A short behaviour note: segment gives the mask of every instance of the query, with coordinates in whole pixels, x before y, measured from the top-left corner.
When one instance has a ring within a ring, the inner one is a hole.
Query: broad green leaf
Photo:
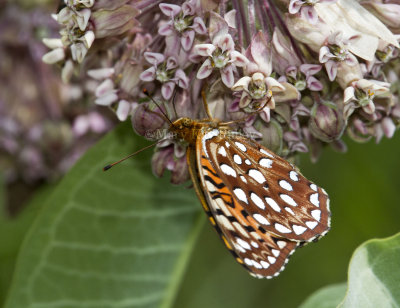
[[[324,287],[315,292],[309,297],[305,300],[303,304],[298,307],[301,308],[336,308],[340,303],[345,295],[347,286],[345,282],[340,284],[337,284]]]
[[[360,246],[355,252],[350,263],[348,275],[348,289],[343,302],[338,306],[342,308],[355,308],[376,307],[383,308],[400,307],[400,233],[392,237],[384,239],[377,239],[371,240]]]
[[[0,288],[0,306],[2,306],[9,288],[16,261],[17,255],[24,237],[48,195],[52,186],[50,185],[46,185],[36,192],[32,199],[16,217],[10,217],[6,214],[4,202],[0,209]]]
[[[151,172],[150,164],[151,150],[142,153],[105,173],[101,170],[103,166],[144,146],[143,138],[135,137],[128,123],[124,123],[88,151],[58,185],[42,209],[25,240],[20,252],[10,293],[5,308],[63,308],[88,307],[105,308],[140,307],[171,307],[197,235],[204,221],[203,214],[199,216],[200,206],[193,190],[170,185],[168,178],[156,179]]]
[[[374,307],[385,308],[400,307],[400,233],[396,235],[385,239],[374,239],[366,242],[356,249],[350,262],[348,274],[348,283],[330,286],[320,289],[309,297],[299,308],[333,308],[337,307],[344,308],[376,308]]]

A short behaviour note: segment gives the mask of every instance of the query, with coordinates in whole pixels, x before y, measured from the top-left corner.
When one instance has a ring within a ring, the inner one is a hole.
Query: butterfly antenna
[[[167,115],[160,106],[153,98],[147,90],[148,89],[143,89],[143,93],[155,104],[156,104],[156,105],[160,110],[166,120],[171,124],[172,124],[172,122]]]
[[[173,108],[175,116],[175,118],[178,118],[178,115],[176,109],[175,100],[177,92],[177,90],[175,89],[172,101]]]
[[[139,150],[117,161],[111,164],[107,165],[104,168],[103,166],[103,171],[107,171],[108,170],[114,166],[120,163],[137,154],[154,146],[160,142],[156,142]]]

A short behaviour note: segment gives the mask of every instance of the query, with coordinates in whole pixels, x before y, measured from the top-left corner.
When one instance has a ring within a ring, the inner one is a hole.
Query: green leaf
[[[346,283],[340,283],[342,284],[337,284],[324,287],[315,292],[309,297],[305,300],[303,304],[298,307],[300,308],[334,308],[338,306],[342,300],[346,292],[347,287]]]
[[[60,308],[83,307],[109,308],[120,307],[171,307],[175,297],[194,243],[204,221],[203,213],[199,216],[200,206],[193,190],[170,185],[168,178],[156,179],[151,172],[150,164],[151,150],[142,153],[105,173],[101,170],[103,166],[145,146],[143,138],[135,137],[129,123],[124,123],[89,150],[64,178],[47,201],[25,240],[17,261],[17,268],[5,308]]]
[[[5,300],[5,297],[9,288],[12,276],[14,271],[17,255],[23,240],[29,228],[32,224],[39,211],[50,192],[52,185],[46,185],[38,191],[36,193],[30,201],[24,208],[22,212],[15,217],[9,217],[6,213],[5,206],[6,206],[5,202],[1,205],[0,212],[0,292],[0,307]]]
[[[348,289],[343,302],[338,306],[342,308],[373,307],[387,308],[385,307],[400,307],[400,233],[396,235],[385,239],[374,239],[367,242],[360,246],[355,252],[350,263],[348,275]]]
[[[299,308],[332,308],[336,307],[345,308],[354,308],[377,307],[381,308],[400,307],[400,233],[385,239],[376,239],[370,240],[361,245],[354,253],[349,266],[348,276],[347,293],[346,290],[346,284],[342,284],[325,287],[312,294]]]

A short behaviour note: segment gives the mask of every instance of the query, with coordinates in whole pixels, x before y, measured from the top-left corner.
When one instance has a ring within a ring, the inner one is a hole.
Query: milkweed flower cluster
[[[107,110],[102,110],[93,104],[87,102],[87,91],[75,82],[67,85],[62,82],[58,72],[51,67],[41,62],[41,58],[47,51],[41,40],[40,33],[57,34],[57,25],[51,18],[48,11],[42,8],[29,11],[25,11],[15,4],[10,3],[0,9],[0,79],[2,84],[0,94],[0,168],[4,180],[8,185],[14,183],[32,185],[45,181],[55,180],[65,173],[84,152],[105,133],[112,128],[114,121],[107,114]]]
[[[202,89],[206,91],[209,107],[214,117],[223,120],[239,120],[237,130],[250,135],[278,154],[290,158],[301,152],[309,152],[312,160],[317,160],[323,147],[329,145],[341,151],[347,149],[341,138],[346,134],[356,141],[366,141],[372,138],[379,142],[383,136],[392,137],[400,119],[399,90],[399,61],[400,5],[397,1],[309,0],[219,1],[215,0],[159,1],[142,0],[138,1],[65,0],[65,7],[55,16],[61,27],[61,38],[44,41],[52,49],[44,58],[45,62],[62,64],[64,79],[68,79],[78,67],[97,82],[95,103],[113,109],[120,120],[131,118],[136,132],[150,139],[155,138],[157,129],[169,127],[159,108],[172,119],[179,117],[205,118],[201,97]],[[172,171],[172,182],[179,183],[188,178],[184,154],[185,144],[167,139],[159,143],[153,158],[153,171],[160,177],[166,169]],[[156,105],[141,92],[144,87],[161,106]]]

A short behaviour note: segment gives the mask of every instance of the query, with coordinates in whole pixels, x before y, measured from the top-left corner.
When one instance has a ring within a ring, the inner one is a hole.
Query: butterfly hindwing
[[[289,255],[293,253],[298,243],[281,237],[268,232],[262,228],[254,227],[256,223],[252,217],[248,217],[245,210],[242,205],[232,193],[229,188],[220,176],[220,171],[216,170],[210,160],[204,146],[208,141],[211,134],[199,135],[196,145],[196,149],[197,170],[190,172],[194,178],[194,173],[199,174],[196,185],[198,186],[196,190],[203,194],[203,200],[207,204],[202,206],[210,213],[209,216],[217,231],[238,262],[247,268],[255,277],[265,277],[270,278],[277,275],[284,267]]]
[[[256,229],[260,227],[276,236],[300,242],[314,240],[324,235],[329,229],[330,217],[328,197],[324,190],[318,187],[303,176],[288,162],[257,143],[240,135],[232,135],[222,138],[215,132],[213,136],[209,134],[210,138],[202,140],[202,146],[207,157],[214,168],[215,172],[249,217],[250,225]],[[231,214],[237,213],[237,209],[227,208]]]

